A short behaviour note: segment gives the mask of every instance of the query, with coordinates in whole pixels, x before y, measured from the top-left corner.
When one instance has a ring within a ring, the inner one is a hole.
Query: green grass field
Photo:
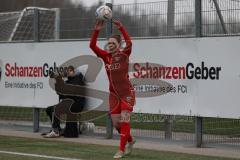
[[[0,136],[0,151],[6,151],[26,153],[37,154],[51,156],[63,157],[74,158],[85,160],[112,160],[112,157],[117,150],[117,147],[106,146],[102,145],[90,145],[75,143],[60,142],[45,140],[41,140],[22,138],[4,136]],[[195,155],[185,154],[170,152],[155,151],[138,149],[134,149],[134,151],[131,156],[123,158],[126,160],[235,160],[228,158],[212,157]],[[39,160],[37,159],[43,160],[47,158],[40,158],[15,155],[0,153],[0,160]]]
[[[240,137],[240,119],[234,119],[212,118],[203,118],[203,133],[207,134],[222,135],[226,135],[234,137]],[[155,114],[156,115],[150,114],[135,114],[132,116],[132,120],[131,124],[132,128],[151,130],[159,130],[164,131],[164,119],[163,115]],[[33,110],[32,108],[28,108],[10,107],[0,106],[0,120],[5,120],[28,121],[32,121]],[[173,116],[173,131],[176,132],[195,133],[195,121],[194,117],[190,116]],[[95,111],[85,115],[81,118],[87,117],[86,120],[90,117],[90,119],[104,115],[102,112]],[[102,126],[106,126],[106,116],[94,120],[95,125]],[[40,109],[40,121],[44,122],[49,121],[44,109]]]

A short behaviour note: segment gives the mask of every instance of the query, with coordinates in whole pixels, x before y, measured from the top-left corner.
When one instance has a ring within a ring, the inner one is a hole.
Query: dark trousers
[[[64,132],[64,136],[66,133],[66,137],[75,137],[78,135],[77,122],[76,114],[71,114],[69,111],[69,110],[74,113],[80,113],[84,106],[85,102],[84,98],[82,101],[75,102],[74,100],[69,99],[65,99],[56,105],[47,107],[46,112],[50,119],[52,123],[52,127],[54,131],[59,132],[61,132],[60,121],[59,119],[62,114],[66,114],[67,115],[66,122],[66,126]]]
[[[50,106],[46,108],[46,113],[50,119],[52,124],[52,129],[57,132],[60,132],[61,130],[60,124],[60,120],[58,119],[54,113],[55,107],[58,105],[53,105],[55,106]]]

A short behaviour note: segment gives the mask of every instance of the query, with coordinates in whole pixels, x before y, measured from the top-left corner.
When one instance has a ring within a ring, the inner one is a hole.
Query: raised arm
[[[92,36],[90,42],[90,47],[94,52],[97,56],[102,58],[106,55],[109,54],[104,50],[103,50],[97,46],[97,41],[98,35],[100,31],[103,27],[104,25],[104,21],[96,21],[96,22]]]
[[[125,51],[123,52],[129,55],[131,54],[132,46],[132,42],[130,37],[124,27],[121,23],[120,21],[114,20],[113,21],[113,22],[115,25],[119,30],[122,34],[126,43],[126,45],[123,51]]]

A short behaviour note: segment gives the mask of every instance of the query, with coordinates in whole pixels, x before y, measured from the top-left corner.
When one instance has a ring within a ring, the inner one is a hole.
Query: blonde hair
[[[109,37],[111,38],[115,38],[119,44],[120,44],[122,40],[121,35],[116,34]]]

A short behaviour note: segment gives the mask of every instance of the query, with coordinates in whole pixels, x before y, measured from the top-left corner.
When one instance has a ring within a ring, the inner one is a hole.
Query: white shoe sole
[[[124,155],[128,156],[129,155],[133,152],[132,151],[133,147],[136,142],[136,140],[133,140],[133,145],[132,143],[131,151],[126,153],[126,151]],[[129,145],[129,144],[128,143],[128,145]]]

